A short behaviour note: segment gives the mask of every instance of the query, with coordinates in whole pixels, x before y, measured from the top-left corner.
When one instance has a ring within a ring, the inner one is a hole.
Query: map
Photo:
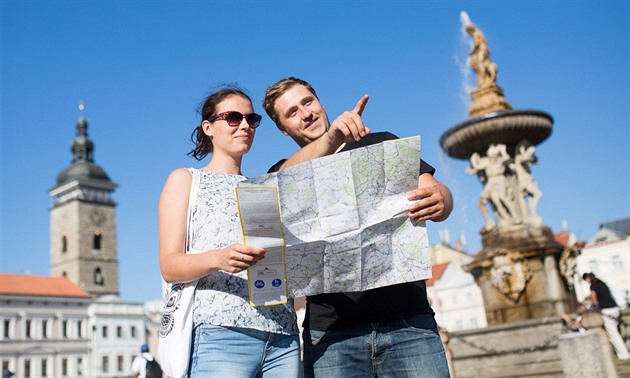
[[[432,277],[428,251],[429,244],[424,222],[413,223],[405,214],[411,202],[407,200],[407,194],[417,188],[420,162],[420,136],[409,138],[388,141],[316,159],[291,167],[279,172],[261,176],[239,183],[239,188],[252,187],[277,188],[281,227],[270,227],[277,229],[276,247],[284,245],[286,287],[295,296],[366,290],[399,283],[421,280]],[[240,213],[247,214],[249,208],[260,214],[261,210],[247,203],[239,205]],[[248,240],[248,232],[244,226],[245,239]],[[267,234],[266,243],[270,240]]]

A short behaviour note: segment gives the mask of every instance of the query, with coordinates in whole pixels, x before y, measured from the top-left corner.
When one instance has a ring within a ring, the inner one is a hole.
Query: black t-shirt
[[[406,316],[422,314],[434,314],[428,302],[425,281],[418,281],[393,285],[360,292],[321,294],[307,297],[307,308],[303,327],[323,331],[333,327],[341,327],[345,325],[388,320]],[[390,132],[378,132],[369,134],[358,142],[347,144],[340,152],[346,151],[399,138]],[[427,173],[434,174],[435,169],[421,159],[420,174]],[[283,159],[270,168],[269,172],[276,172],[287,159]]]
[[[608,308],[617,307],[617,304],[613,298],[607,285],[603,281],[597,280],[590,286],[590,290],[595,292],[597,296],[598,306],[602,309]]]

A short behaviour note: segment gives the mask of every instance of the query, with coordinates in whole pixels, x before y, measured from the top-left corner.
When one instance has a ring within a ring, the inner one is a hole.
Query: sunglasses
[[[246,119],[248,125],[252,128],[256,128],[259,126],[262,119],[262,116],[256,113],[252,113],[245,115],[237,111],[228,111],[212,116],[207,119],[209,122],[213,122],[216,120],[226,120],[229,126],[234,127],[239,126],[244,118]]]

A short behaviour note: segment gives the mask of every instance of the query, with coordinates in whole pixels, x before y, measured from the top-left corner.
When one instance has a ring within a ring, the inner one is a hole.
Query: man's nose
[[[312,112],[307,108],[303,106],[302,105],[299,109],[301,119],[306,120],[311,118],[312,116]]]

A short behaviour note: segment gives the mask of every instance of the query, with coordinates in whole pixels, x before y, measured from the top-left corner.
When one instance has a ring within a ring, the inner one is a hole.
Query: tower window
[[[97,230],[97,231],[94,232],[93,241],[93,249],[96,250],[100,250],[101,248],[102,237],[101,232]]]
[[[64,234],[64,236],[62,236],[62,240],[61,242],[62,246],[61,247],[61,251],[62,253],[66,253],[67,251],[67,238]]]
[[[104,284],[104,278],[103,276],[100,268],[96,268],[94,271],[94,284],[101,286],[105,285]]]

